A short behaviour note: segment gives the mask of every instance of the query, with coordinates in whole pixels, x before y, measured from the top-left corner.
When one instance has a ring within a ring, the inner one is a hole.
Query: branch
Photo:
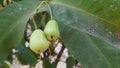
[[[59,61],[61,56],[62,56],[63,50],[64,52],[65,46],[63,42],[62,43],[62,47],[58,55],[57,56],[56,60],[55,61],[55,62],[57,65]]]

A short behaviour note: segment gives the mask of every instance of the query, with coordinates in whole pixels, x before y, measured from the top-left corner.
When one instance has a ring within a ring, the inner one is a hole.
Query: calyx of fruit
[[[49,46],[49,41],[47,40],[43,31],[39,29],[36,29],[32,34],[30,38],[30,49],[34,52],[38,54],[45,51]]]
[[[52,20],[48,21],[48,22],[45,27],[44,32],[46,36],[49,41],[56,41],[59,37],[60,34],[57,22],[55,20]]]

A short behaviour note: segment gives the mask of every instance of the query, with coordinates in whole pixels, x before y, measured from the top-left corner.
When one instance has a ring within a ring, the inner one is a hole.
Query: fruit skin
[[[45,27],[44,32],[46,36],[49,41],[55,41],[59,38],[60,34],[57,22],[55,20],[52,20],[48,21],[48,22]]]
[[[45,51],[49,46],[49,41],[47,40],[43,31],[39,29],[36,29],[32,34],[30,38],[30,49],[34,52],[38,54]]]

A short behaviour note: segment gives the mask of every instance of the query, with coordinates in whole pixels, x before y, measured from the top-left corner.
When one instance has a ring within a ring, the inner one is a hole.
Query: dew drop
[[[109,32],[109,34],[112,34],[112,32]]]
[[[113,8],[114,5],[111,5],[108,7]]]
[[[22,10],[21,6],[20,8],[19,6],[19,10]]]
[[[117,6],[112,4],[112,5],[109,6],[109,8],[113,11],[115,11],[119,8]]]
[[[93,33],[95,33],[95,28],[92,27],[88,29],[88,32]]]

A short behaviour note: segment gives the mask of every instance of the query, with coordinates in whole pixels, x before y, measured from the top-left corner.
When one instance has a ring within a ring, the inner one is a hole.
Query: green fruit
[[[49,41],[55,41],[59,38],[60,34],[57,22],[55,20],[52,20],[48,21],[48,22],[45,27],[44,32],[46,36]]]
[[[30,49],[36,53],[38,54],[45,51],[49,46],[49,42],[46,38],[43,31],[39,29],[38,29],[36,30],[32,33],[32,34],[30,38]]]

